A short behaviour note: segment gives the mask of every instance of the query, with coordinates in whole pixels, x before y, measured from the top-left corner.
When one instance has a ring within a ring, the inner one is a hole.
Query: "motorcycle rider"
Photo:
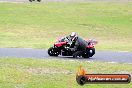
[[[81,51],[85,50],[87,45],[86,41],[84,40],[75,33],[77,32],[73,32],[68,36],[65,38],[69,39],[70,45],[70,50],[73,51],[77,51],[75,50]]]

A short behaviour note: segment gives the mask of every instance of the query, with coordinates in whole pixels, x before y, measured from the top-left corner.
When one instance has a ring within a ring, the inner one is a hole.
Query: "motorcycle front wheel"
[[[48,54],[51,56],[58,56],[59,54],[59,52],[57,48],[51,47],[48,49]]]

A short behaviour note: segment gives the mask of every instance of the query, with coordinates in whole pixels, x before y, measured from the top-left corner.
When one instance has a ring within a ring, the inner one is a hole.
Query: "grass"
[[[102,73],[106,74],[113,73],[127,73],[132,74],[132,64],[124,64],[120,63],[116,64],[115,63],[111,63],[103,62],[105,63],[99,62],[91,62],[83,60],[84,61],[77,60],[73,60],[55,59],[33,59],[25,58],[27,59],[13,58],[0,58],[0,88],[81,88],[79,87],[86,88],[112,88],[130,88],[132,87],[132,83],[128,84],[87,84],[83,86],[81,86],[77,84],[75,79],[77,70],[79,65],[82,65],[86,72],[90,74],[91,73]]]
[[[84,38],[93,38],[97,39],[99,43],[96,47],[99,50],[113,50],[132,51],[132,9],[132,4],[131,2],[127,3],[115,2],[116,3],[110,2],[99,2],[91,3],[93,2],[89,3],[0,3],[0,47],[14,47],[35,48],[47,48],[51,46],[55,41],[56,38],[60,36],[64,36],[69,34],[70,32],[75,31],[81,36]]]

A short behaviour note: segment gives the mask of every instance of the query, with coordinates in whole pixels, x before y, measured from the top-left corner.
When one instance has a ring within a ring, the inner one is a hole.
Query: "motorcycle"
[[[36,0],[30,0],[29,0],[31,2]],[[41,2],[41,0],[37,0],[39,2]]]
[[[71,47],[71,43],[68,39],[64,38],[60,38],[62,39],[58,39],[58,41],[54,43],[54,45],[48,49],[48,54],[51,56],[56,56],[60,55],[65,56],[73,56],[75,58],[80,57],[87,58],[92,57],[95,53],[95,48],[94,47],[96,43],[97,45],[97,41],[93,39],[90,39],[86,41],[87,40],[83,40],[85,41],[87,45],[85,50],[79,51],[80,50],[72,51],[71,52],[70,45]]]

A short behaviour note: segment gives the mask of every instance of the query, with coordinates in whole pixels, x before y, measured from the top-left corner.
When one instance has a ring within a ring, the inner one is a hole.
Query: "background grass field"
[[[84,38],[94,38],[98,40],[97,50],[105,50],[132,51],[132,3],[113,2],[109,2],[79,3],[66,3],[62,2],[64,3],[0,3],[0,47],[14,47],[35,48],[47,48],[51,46],[56,40],[56,38],[60,36],[64,36],[69,34],[73,31],[77,32],[78,34]]]

